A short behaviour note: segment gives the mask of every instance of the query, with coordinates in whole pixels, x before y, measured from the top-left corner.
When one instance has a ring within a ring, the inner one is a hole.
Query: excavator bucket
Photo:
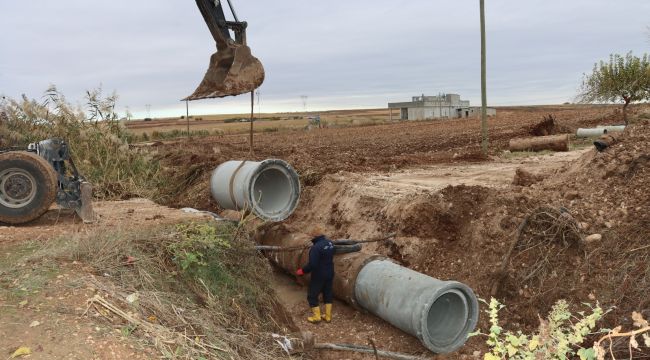
[[[193,94],[186,98],[188,100],[195,100],[239,95],[253,91],[263,83],[265,76],[264,68],[259,60],[251,54],[250,48],[245,45],[233,45],[218,51],[211,56],[209,67],[202,81]]]
[[[236,21],[227,21],[222,6],[223,1],[215,0],[196,0],[197,5],[216,43],[218,51],[211,56],[209,67],[202,81],[193,94],[183,100],[195,100],[233,96],[251,92],[260,86],[264,80],[265,74],[264,69],[260,61],[252,55],[250,48],[246,45],[246,33],[247,23],[238,20],[230,0],[226,0]]]

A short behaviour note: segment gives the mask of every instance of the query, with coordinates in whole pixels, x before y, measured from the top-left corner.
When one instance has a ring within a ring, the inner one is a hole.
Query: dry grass
[[[47,262],[76,261],[88,264],[96,275],[89,285],[99,290],[99,295],[89,300],[87,312],[121,327],[145,343],[156,347],[164,358],[187,359],[277,359],[286,357],[273,340],[272,333],[286,333],[288,321],[268,284],[267,275],[270,271],[268,263],[252,249],[252,245],[243,229],[229,223],[216,223],[212,222],[159,228],[137,231],[104,231],[51,241],[29,258],[30,262]]]
[[[51,138],[63,138],[71,150],[72,157],[81,174],[93,184],[96,197],[106,199],[121,199],[135,196],[151,198],[155,196],[157,187],[161,185],[160,166],[151,155],[130,151],[127,141],[127,134],[124,128],[117,120],[117,116],[114,110],[117,95],[102,96],[101,89],[87,92],[87,105],[86,112],[67,102],[65,98],[54,86],[46,91],[43,101],[31,100],[25,97],[19,100],[10,99],[0,105],[0,113],[3,119],[0,123],[0,146],[14,146],[21,149],[26,149],[28,143],[40,141]]]

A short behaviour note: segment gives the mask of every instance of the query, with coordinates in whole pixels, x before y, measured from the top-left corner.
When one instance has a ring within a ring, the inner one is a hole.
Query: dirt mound
[[[568,251],[563,247],[559,253],[516,250],[509,265],[508,285],[500,295],[506,298],[506,302],[515,304],[511,310],[519,314],[526,323],[535,321],[536,314],[542,309],[546,309],[559,298],[564,298],[576,303],[598,300],[603,305],[617,307],[609,314],[608,325],[619,325],[622,318],[634,311],[650,312],[650,302],[647,297],[650,287],[650,269],[647,265],[650,260],[650,196],[650,129],[646,123],[631,127],[619,138],[620,142],[600,153],[593,150],[559,174],[550,178],[531,188],[522,188],[522,195],[540,202],[564,207],[578,222],[581,233],[587,239],[584,249]],[[536,271],[535,264],[553,264],[542,274]],[[537,231],[547,233],[550,227]],[[534,274],[535,281],[531,283],[533,279],[526,274]]]
[[[650,187],[648,180],[650,173],[650,128],[646,123],[630,127],[619,139],[619,142],[600,153],[594,151],[586,157],[587,162],[578,163],[559,180],[566,183],[572,189],[564,192],[565,197],[570,196],[569,191],[576,192],[581,200],[574,205],[580,210],[584,211],[586,215],[595,220],[593,225],[601,230],[649,223]]]
[[[448,242],[458,241],[463,234],[467,223],[478,214],[480,208],[486,196],[486,189],[479,186],[469,186],[462,185],[447,187],[438,193],[416,198],[411,205],[400,210],[401,214],[396,218],[400,220],[392,225],[403,234],[407,236],[415,236],[421,238],[435,238]]]
[[[539,174],[535,174],[529,171],[525,170],[519,167],[516,171],[513,181],[513,185],[522,186],[529,186],[541,181],[545,178]]]
[[[569,128],[565,126],[558,124],[556,118],[551,114],[544,116],[542,121],[536,124],[529,129],[529,134],[535,136],[546,136],[551,135],[562,134],[570,132]]]

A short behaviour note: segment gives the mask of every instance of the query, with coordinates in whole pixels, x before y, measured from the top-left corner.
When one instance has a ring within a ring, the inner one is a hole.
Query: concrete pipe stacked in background
[[[271,159],[260,162],[242,161],[229,161],[220,165],[213,171],[211,179],[211,194],[221,208],[233,210],[249,210],[262,219],[273,222],[282,221],[289,217],[297,207],[300,195],[300,186],[298,174],[289,164],[282,160]]]
[[[599,126],[595,128],[579,128],[576,133],[576,136],[580,138],[593,137],[597,137],[601,136],[610,132],[623,132],[627,126],[624,125],[617,125],[613,126]]]
[[[471,332],[475,329],[478,319],[478,301],[472,290],[464,284],[453,281],[442,281],[401,266],[380,255],[358,252],[346,254],[334,255],[335,275],[333,286],[336,297],[357,308],[370,312],[409,334],[415,336],[432,352],[441,354],[453,352],[463,346]],[[276,246],[295,249],[294,251],[270,251],[265,254],[273,263],[291,274],[308,262],[310,239],[306,234],[292,233],[284,226],[277,225],[257,233],[257,242],[263,245]],[[308,282],[309,276],[297,280]]]

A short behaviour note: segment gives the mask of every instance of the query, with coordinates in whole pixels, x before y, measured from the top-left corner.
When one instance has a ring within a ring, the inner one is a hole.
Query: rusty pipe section
[[[415,336],[432,352],[441,354],[455,351],[464,345],[470,333],[475,329],[478,319],[478,302],[474,293],[467,285],[453,281],[442,281],[401,266],[380,255],[358,252],[354,253],[336,255],[334,262],[335,267],[334,292],[335,296],[353,306],[370,312],[409,334]],[[267,246],[298,247],[310,244],[310,239],[307,235],[289,232],[283,225],[275,225],[259,232],[257,238],[259,244]],[[269,252],[265,255],[279,267],[292,274],[300,267],[307,263],[309,248],[286,252]],[[307,277],[298,282],[309,282]]]

